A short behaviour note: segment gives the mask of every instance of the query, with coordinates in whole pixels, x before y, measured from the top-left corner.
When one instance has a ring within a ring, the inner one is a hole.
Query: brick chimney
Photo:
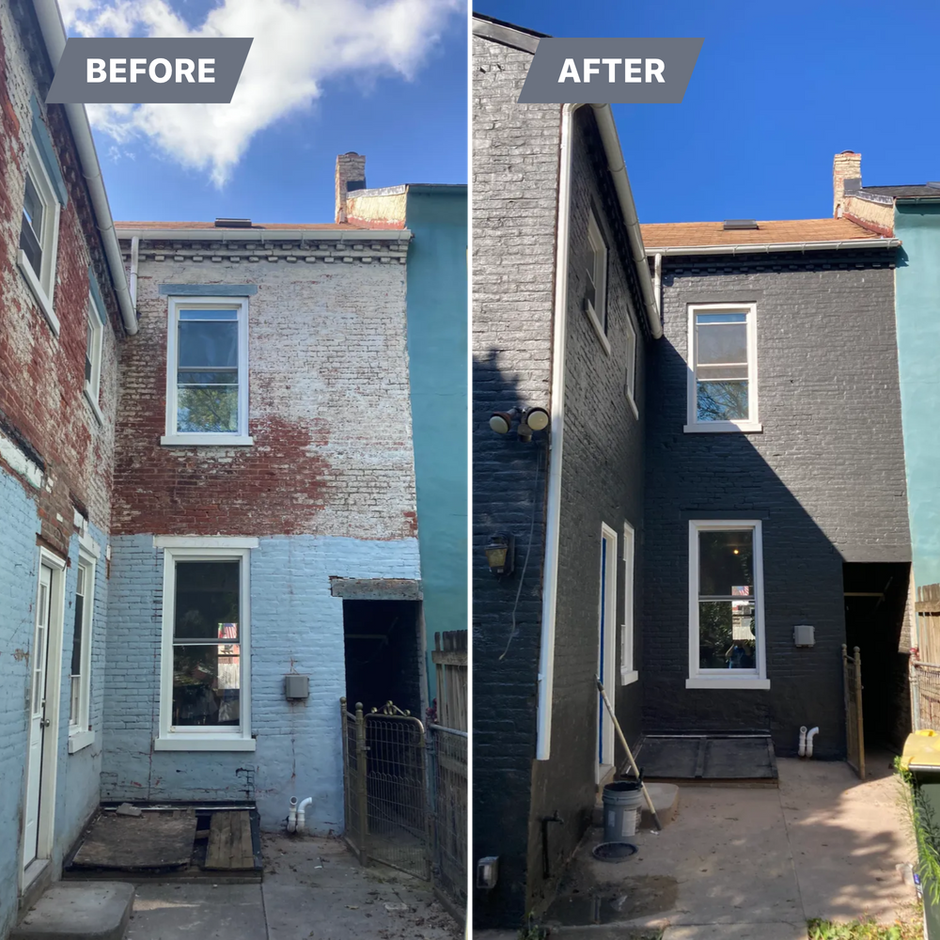
[[[335,181],[335,222],[347,222],[346,209],[347,193],[357,190],[366,188],[365,173],[365,165],[366,157],[355,152],[349,152],[337,156],[336,160]]]
[[[847,150],[835,155],[833,161],[833,217],[842,218],[846,193],[856,190],[861,187],[861,154]]]

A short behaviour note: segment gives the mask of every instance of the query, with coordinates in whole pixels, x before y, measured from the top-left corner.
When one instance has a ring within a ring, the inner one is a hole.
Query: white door
[[[41,790],[45,732],[50,723],[46,716],[46,684],[51,618],[53,570],[45,564],[41,564],[34,637],[30,659],[31,671],[30,716],[28,747],[26,804],[24,822],[24,849],[23,864],[25,868],[38,857],[40,809],[43,795]]]

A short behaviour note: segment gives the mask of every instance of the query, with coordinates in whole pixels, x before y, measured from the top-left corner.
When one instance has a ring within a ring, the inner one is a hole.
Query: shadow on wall
[[[665,338],[653,345],[648,360],[648,408],[645,545],[641,554],[644,585],[643,632],[643,729],[646,734],[717,733],[772,733],[778,755],[796,754],[800,725],[820,726],[816,756],[834,760],[845,756],[845,720],[841,648],[846,639],[844,562],[907,562],[910,550],[868,538],[851,545],[851,532],[859,530],[857,515],[846,518],[850,531],[833,531],[842,552],[814,519],[829,517],[836,530],[842,517],[828,505],[834,500],[857,503],[856,513],[884,514],[884,531],[889,531],[898,498],[904,501],[888,471],[880,477],[871,466],[870,442],[863,434],[835,464],[816,433],[778,433],[769,420],[762,435],[755,435],[764,453],[759,452],[748,433],[684,434],[688,369],[680,352]],[[763,591],[767,672],[772,684],[769,690],[685,689],[690,657],[689,520],[761,520],[763,532]],[[894,709],[902,710],[907,697],[907,634],[903,634],[903,606],[881,627],[892,635],[880,638],[874,655],[894,655],[889,683]],[[815,627],[815,647],[796,648],[793,628],[800,623]],[[778,458],[791,484],[798,483],[804,503],[764,457]],[[885,582],[875,571],[870,590],[881,591]],[[879,532],[879,518],[866,521],[866,532]],[[864,474],[873,482],[867,493],[859,481]],[[872,649],[862,648],[862,662]],[[905,582],[909,565],[901,565]]]
[[[496,888],[489,892],[478,891],[473,895],[476,927],[523,921],[525,914],[526,870],[532,764],[535,754],[541,611],[541,574],[544,549],[545,445],[537,434],[530,443],[522,441],[514,429],[502,436],[488,426],[491,413],[522,406],[520,385],[531,385],[529,378],[500,367],[498,350],[490,350],[473,361],[473,541],[472,545],[474,713],[473,717],[474,799],[473,865],[480,856],[500,856],[500,872]],[[483,549],[495,535],[512,534],[515,538],[514,575],[498,578],[489,569]],[[543,405],[549,393],[546,386],[542,400],[530,403]],[[523,574],[527,547],[529,551],[528,566]]]

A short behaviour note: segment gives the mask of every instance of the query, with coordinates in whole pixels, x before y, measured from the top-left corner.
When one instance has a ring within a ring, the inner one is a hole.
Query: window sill
[[[770,690],[770,680],[753,676],[735,679],[720,677],[710,678],[698,677],[686,679],[685,689],[707,689],[728,690],[733,689],[756,690]]]
[[[627,686],[638,681],[638,671],[635,670],[631,671],[621,671],[621,686]]]
[[[758,422],[742,421],[740,422],[707,422],[684,425],[683,431],[687,433],[758,433],[763,431],[762,425]]]
[[[586,314],[607,356],[610,356],[612,351],[610,342],[604,331],[598,316],[595,311],[593,306],[589,300],[585,299],[584,308]]]
[[[154,751],[231,751],[252,752],[256,750],[256,741],[252,738],[210,736],[206,735],[191,735],[175,734],[168,737],[155,738],[153,744]]]
[[[17,256],[18,266],[39,305],[51,328],[54,335],[58,337],[60,330],[60,323],[53,310],[52,302],[47,295],[28,260],[24,251],[20,249]]]
[[[104,417],[97,402],[94,399],[87,385],[85,386],[84,392],[84,396],[92,411],[96,419],[99,426],[104,426]]]
[[[174,447],[187,446],[213,446],[220,447],[243,446],[253,446],[254,442],[253,437],[246,435],[198,434],[174,434],[162,436],[160,440],[161,445]]]
[[[78,730],[70,732],[68,739],[68,754],[75,754],[94,743],[95,732],[88,730]]]

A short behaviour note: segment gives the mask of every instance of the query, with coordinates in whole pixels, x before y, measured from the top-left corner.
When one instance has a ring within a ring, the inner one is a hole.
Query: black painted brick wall
[[[779,754],[794,753],[800,724],[818,724],[817,755],[834,759],[844,754],[841,645],[844,641],[842,561],[906,561],[910,558],[893,309],[893,256],[883,249],[853,256],[832,252],[797,259],[780,255],[754,263],[714,258],[697,264],[666,258],[663,291],[665,337],[652,345],[647,378],[648,399],[644,632],[644,729],[646,733],[771,731]],[[685,690],[688,667],[688,519],[736,517],[763,519],[764,579],[769,691]],[[761,434],[685,434],[682,429],[686,419],[688,303],[756,301]],[[816,648],[796,649],[791,628],[801,621],[816,626]]]

